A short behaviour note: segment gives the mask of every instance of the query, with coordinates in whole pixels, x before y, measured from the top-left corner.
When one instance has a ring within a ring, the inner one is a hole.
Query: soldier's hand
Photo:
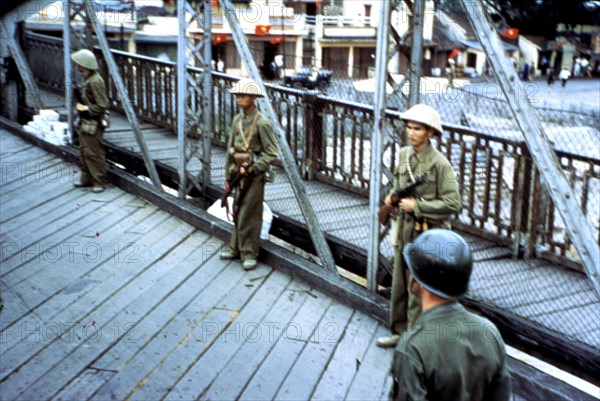
[[[415,204],[416,202],[415,198],[410,197],[412,198],[403,198],[398,205],[399,208],[404,211],[410,213],[414,211]]]
[[[84,119],[88,119],[91,118],[89,111],[89,107],[80,103],[77,103],[76,108],[80,117]]]
[[[242,165],[240,168],[240,174],[244,176],[251,174],[253,171],[253,167],[252,165],[248,166]]]
[[[230,192],[231,190],[231,183],[229,181],[225,181],[224,187],[225,191],[226,192]]]
[[[392,198],[389,194],[385,199],[384,203],[386,203],[384,204],[391,207],[392,205],[393,207],[392,202]]]

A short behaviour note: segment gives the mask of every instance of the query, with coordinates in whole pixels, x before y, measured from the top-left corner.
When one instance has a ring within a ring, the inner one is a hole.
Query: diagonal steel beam
[[[15,39],[11,31],[5,22],[3,18],[0,18],[0,29],[2,30],[2,34],[6,39],[8,47],[13,56],[20,73],[27,92],[31,97],[34,109],[37,111],[43,107],[39,90],[32,72],[28,65],[27,60],[21,48]]]
[[[137,116],[133,108],[130,100],[125,90],[125,86],[119,72],[118,68],[111,52],[101,24],[95,13],[91,0],[83,0],[86,12],[86,18],[93,24],[97,38],[107,64],[110,75],[115,82],[115,85],[124,109],[126,115],[133,130],[137,142],[140,147],[143,158],[151,180],[158,189],[162,190],[160,179],[155,165],[152,159],[141,130]]]
[[[295,195],[308,226],[311,238],[323,265],[330,273],[338,274],[333,257],[309,200],[306,190],[296,166],[295,161],[286,139],[285,134],[268,96],[259,100],[262,109],[273,124],[276,133],[278,133],[280,151],[283,161],[283,165],[289,177]],[[250,75],[259,85],[262,93],[267,93],[264,83],[250,51],[246,37],[241,28],[233,6],[230,0],[219,0],[226,18],[230,25],[234,41],[242,59]]]
[[[468,17],[493,69],[515,119],[521,130],[530,153],[540,173],[543,185],[548,192],[565,223],[568,234],[578,252],[587,273],[596,291],[600,296],[600,250],[594,237],[591,226],[585,217],[579,204],[574,196],[554,151],[527,97],[522,95],[526,92],[512,64],[508,58],[501,43],[494,26],[486,15],[481,2],[472,2],[468,0],[461,0]]]

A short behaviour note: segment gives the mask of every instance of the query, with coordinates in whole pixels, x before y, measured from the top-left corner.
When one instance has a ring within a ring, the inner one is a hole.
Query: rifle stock
[[[228,206],[227,199],[232,192],[234,188],[238,185],[243,175],[239,174],[231,181],[230,185],[229,190],[224,192],[224,193],[221,198],[221,207],[226,207]]]
[[[389,221],[391,212],[392,212],[393,208],[397,206],[401,199],[413,195],[415,189],[419,186],[426,182],[424,177],[418,177],[415,182],[403,188],[398,189],[391,194],[392,206],[386,204],[382,205],[379,210],[379,220],[382,225],[387,225]]]

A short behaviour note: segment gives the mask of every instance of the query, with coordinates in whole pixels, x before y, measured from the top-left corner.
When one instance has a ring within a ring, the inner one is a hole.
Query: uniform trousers
[[[242,179],[239,186],[236,189],[234,200],[234,214],[236,217],[235,226],[229,243],[229,247],[234,253],[238,253],[242,260],[252,259],[256,260],[259,254],[260,240],[260,236],[262,225],[264,193],[264,172],[256,175],[251,176],[251,180]],[[243,197],[240,203],[240,197],[243,193]]]
[[[106,185],[106,161],[104,147],[102,142],[103,132],[102,130],[97,130],[95,135],[90,135],[83,133],[79,133],[79,139],[82,175],[81,178],[81,182],[86,185],[90,184],[99,185]]]

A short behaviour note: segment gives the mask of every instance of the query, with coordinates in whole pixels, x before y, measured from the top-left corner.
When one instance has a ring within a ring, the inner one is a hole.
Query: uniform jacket
[[[257,119],[254,130],[254,134],[250,140],[250,145],[249,150],[253,152],[256,156],[253,168],[256,175],[263,173],[268,169],[270,164],[278,158],[279,148],[272,124],[260,114]],[[228,140],[227,149],[234,147],[238,149],[243,149],[246,144],[246,140],[249,134],[249,129],[254,116],[259,112],[256,107],[248,116],[242,112],[237,114],[233,119],[231,135]],[[228,151],[225,167],[226,175],[228,180],[233,180],[238,173],[237,168],[231,156]],[[241,124],[243,132],[240,131],[240,120]]]
[[[504,343],[496,327],[488,320],[469,312],[457,302],[435,307],[423,313],[417,320],[413,329],[403,334],[396,348],[392,369],[394,384],[391,395],[394,400],[479,401],[508,401],[511,393],[510,377],[506,367],[506,357]]]
[[[98,129],[102,129],[100,121],[104,113],[109,108],[109,102],[107,97],[105,83],[102,77],[96,72],[95,72],[86,79],[84,80],[82,94],[83,104],[89,107],[89,117],[81,118],[80,125],[80,132],[85,134],[94,135]]]
[[[453,214],[459,211],[461,206],[461,199],[458,186],[454,172],[448,160],[433,146],[430,145],[419,153],[415,152],[412,146],[407,146],[400,149],[399,156],[399,164],[395,172],[394,189],[403,188],[412,183],[409,172],[412,170],[414,178],[425,176],[426,183],[416,188],[415,193],[416,204],[413,213],[400,212],[397,218],[392,221],[392,227],[391,238],[392,244],[401,246],[413,240],[415,236],[414,229],[415,217],[420,219],[425,218],[437,221],[445,221]],[[407,168],[410,162],[411,169]]]

